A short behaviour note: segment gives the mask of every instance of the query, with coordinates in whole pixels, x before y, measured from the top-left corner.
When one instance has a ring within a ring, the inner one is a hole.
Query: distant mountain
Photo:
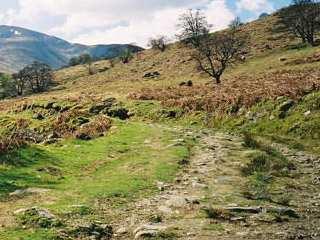
[[[59,38],[22,28],[4,25],[0,25],[0,72],[15,72],[34,61],[39,61],[47,64],[56,69],[68,64],[70,58],[77,56],[84,53],[88,53],[95,58],[110,58],[117,57],[124,49],[129,48],[135,52],[143,49],[142,48],[131,45],[111,44],[113,45],[95,45],[91,46],[79,44],[74,44]]]

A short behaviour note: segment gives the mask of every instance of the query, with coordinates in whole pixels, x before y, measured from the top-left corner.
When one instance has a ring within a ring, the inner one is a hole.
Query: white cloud
[[[0,13],[0,20],[6,24],[11,25],[16,25],[41,31],[64,38],[71,41],[89,44],[108,43],[126,43],[135,42],[141,45],[145,45],[149,37],[161,34],[173,36],[176,31],[176,25],[178,16],[189,8],[203,8],[210,22],[216,30],[225,27],[234,17],[233,13],[229,10],[226,4],[226,0],[136,0],[77,0],[76,2],[73,0],[18,0],[18,8]]]
[[[265,11],[269,12],[273,10],[273,7],[271,3],[267,0],[239,0],[236,5],[237,5],[238,11],[246,10],[252,12],[256,13],[260,13],[262,11],[267,12]]]

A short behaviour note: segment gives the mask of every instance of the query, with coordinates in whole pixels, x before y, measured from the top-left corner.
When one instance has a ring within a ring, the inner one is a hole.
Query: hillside
[[[292,36],[283,30],[276,14],[244,25],[241,30],[251,35],[245,62],[239,62],[227,70],[219,87],[208,76],[198,71],[195,61],[189,56],[189,49],[179,43],[170,44],[165,52],[150,49],[136,53],[128,64],[107,60],[95,62],[93,66],[95,74],[89,75],[87,66],[77,66],[56,71],[55,76],[56,85],[44,93],[0,101],[0,170],[0,239],[26,240],[49,239],[151,239],[182,240],[317,239],[320,235],[319,187],[320,161],[320,47],[303,46]],[[192,85],[182,84],[192,80]]]
[[[70,59],[85,53],[89,54],[95,58],[110,58],[117,57],[125,49],[129,47],[136,51],[140,49],[129,45],[122,45],[118,44],[108,45],[101,45],[89,46],[78,44],[74,44],[58,38],[19,27],[7,26],[2,25],[0,28],[0,72],[15,72],[21,69],[25,66],[35,61],[43,62],[56,69],[68,65]]]

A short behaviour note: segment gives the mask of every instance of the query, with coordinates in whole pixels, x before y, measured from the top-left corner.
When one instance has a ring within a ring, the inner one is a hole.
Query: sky
[[[90,44],[135,43],[141,46],[146,46],[149,38],[161,35],[165,35],[172,39],[177,31],[177,24],[179,15],[190,9],[202,9],[209,22],[213,26],[213,30],[218,30],[226,27],[235,17],[239,16],[243,22],[249,21],[257,18],[261,13],[265,12],[269,13],[289,4],[291,0],[0,0],[0,25],[9,25],[22,27],[56,36],[75,43]]]

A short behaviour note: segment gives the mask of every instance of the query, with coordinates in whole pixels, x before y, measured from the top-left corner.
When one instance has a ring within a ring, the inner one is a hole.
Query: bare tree
[[[316,0],[293,0],[292,5],[288,8],[281,11],[280,15],[282,23],[288,28],[288,30],[294,34],[301,39],[304,43],[308,43],[313,46],[315,45],[315,38],[317,34],[320,30],[320,2]]]
[[[165,51],[167,47],[168,39],[164,36],[160,36],[156,38],[151,38],[149,41],[148,46],[152,48],[152,49],[156,49],[162,51],[160,52],[164,52]]]
[[[242,26],[243,26],[243,23],[242,23],[240,18],[239,17],[235,17],[237,18],[233,19],[229,25],[229,28],[233,30],[237,30],[238,29]]]
[[[210,35],[209,31],[210,27],[205,16],[204,16],[200,10],[190,10],[181,16],[179,25],[181,29],[180,38],[181,40],[185,41],[191,45],[193,49],[192,57],[197,61],[200,69],[209,75],[215,80],[217,84],[221,84],[221,77],[228,66],[236,61],[240,56],[245,47],[246,37],[240,33],[239,28],[241,26],[239,18],[237,18],[232,25],[231,29],[218,33]]]
[[[215,80],[217,84],[221,84],[221,76],[225,71],[227,67],[234,63],[240,58],[241,54],[245,47],[245,37],[238,34],[234,31],[228,31],[223,33],[217,33],[209,38],[204,39],[200,42],[200,46],[194,50],[193,58],[198,62],[200,69],[206,73],[210,76]]]
[[[21,89],[22,85],[23,84],[28,83],[29,86],[31,91],[35,93],[40,92],[47,90],[47,89],[49,85],[52,81],[53,80],[53,76],[51,68],[46,64],[38,62],[35,62],[31,64],[22,69],[16,76],[17,84],[16,86]]]
[[[207,37],[209,33],[211,27],[208,23],[206,18],[201,10],[194,10],[190,9],[189,11],[185,13],[180,16],[179,21],[178,28],[179,26],[180,31],[177,35],[180,41],[182,41],[194,47],[199,47],[201,43],[201,39]]]

